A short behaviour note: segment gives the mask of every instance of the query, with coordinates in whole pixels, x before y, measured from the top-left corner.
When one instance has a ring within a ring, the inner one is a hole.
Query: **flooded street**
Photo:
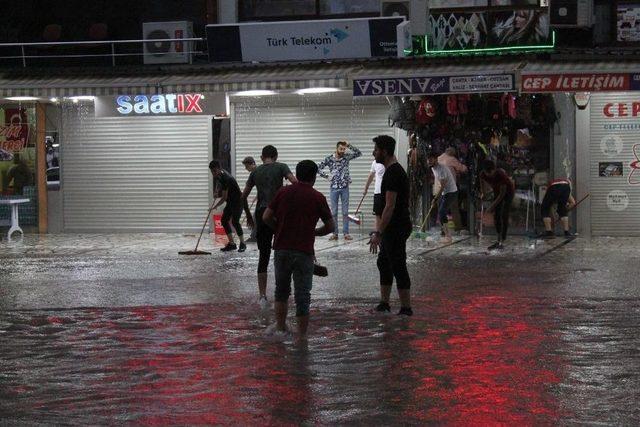
[[[318,242],[318,259],[330,269],[329,278],[314,280],[309,340],[276,340],[264,333],[273,320],[272,310],[261,311],[256,302],[255,268],[258,262],[254,245],[246,254],[221,254],[210,240],[205,246],[214,252],[211,256],[179,257],[177,251],[189,248],[193,237],[177,235],[68,235],[43,237],[27,236],[23,243],[0,246],[0,425],[87,424],[193,425],[211,424],[260,425],[338,424],[421,425],[425,423],[479,425],[503,423],[508,425],[585,424],[631,425],[640,423],[640,292],[637,285],[639,249],[632,239],[536,242],[516,237],[503,253],[485,253],[486,241],[459,238],[456,244],[442,248],[434,242],[412,241],[409,250],[414,316],[407,319],[395,315],[399,307],[394,289],[391,316],[372,311],[378,300],[377,270],[363,239],[346,245]],[[270,275],[269,294],[272,300],[273,281]]]

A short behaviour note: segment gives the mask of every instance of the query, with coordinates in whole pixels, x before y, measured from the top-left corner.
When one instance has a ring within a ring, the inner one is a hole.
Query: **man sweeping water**
[[[222,193],[220,198],[217,203],[213,206],[212,210],[214,210],[226,202],[221,221],[228,239],[227,245],[220,250],[226,252],[236,250],[243,252],[246,250],[240,218],[242,211],[242,202],[240,190],[236,180],[227,172],[221,168],[219,160],[212,160],[209,165],[210,171],[219,184]],[[233,230],[234,228],[239,239],[239,246],[236,246],[233,236]]]

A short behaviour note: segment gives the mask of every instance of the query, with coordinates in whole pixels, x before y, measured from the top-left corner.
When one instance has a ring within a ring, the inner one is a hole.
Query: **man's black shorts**
[[[375,216],[376,215],[381,216],[382,214],[384,203],[383,195],[380,193],[376,193],[378,194],[374,194],[373,212]]]

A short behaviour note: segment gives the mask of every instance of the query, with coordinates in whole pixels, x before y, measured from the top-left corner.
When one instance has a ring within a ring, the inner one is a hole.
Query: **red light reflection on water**
[[[560,382],[558,361],[548,358],[548,349],[554,345],[554,338],[549,336],[544,326],[531,318],[532,309],[519,300],[509,301],[502,297],[475,297],[464,302],[446,301],[439,302],[441,323],[432,326],[427,335],[413,339],[411,343],[416,352],[413,377],[417,384],[413,397],[413,404],[407,410],[407,416],[425,421],[464,425],[492,425],[505,423],[509,425],[526,425],[555,422],[560,416],[556,401],[549,388]]]

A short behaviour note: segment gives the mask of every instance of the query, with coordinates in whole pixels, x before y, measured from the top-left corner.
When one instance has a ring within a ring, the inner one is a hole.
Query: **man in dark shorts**
[[[383,164],[385,168],[381,186],[383,201],[381,208],[376,213],[376,230],[371,233],[370,251],[375,254],[380,246],[377,262],[380,275],[380,286],[381,300],[375,310],[381,312],[390,312],[389,300],[394,277],[395,278],[401,305],[399,315],[411,316],[413,313],[411,307],[410,288],[411,284],[406,262],[406,242],[412,231],[409,210],[409,180],[405,171],[394,156],[396,142],[391,136],[381,135],[373,138],[375,146],[373,153],[376,162]]]
[[[228,173],[222,169],[219,160],[212,160],[209,164],[209,168],[214,178],[218,182],[221,193],[221,197],[211,210],[214,210],[226,202],[221,221],[228,239],[227,245],[220,250],[224,252],[232,251],[238,249],[238,252],[244,252],[246,249],[243,236],[243,231],[239,220],[242,212],[242,201],[239,187],[235,179]],[[233,229],[235,229],[239,239],[239,248],[235,243],[233,237]]]
[[[494,212],[494,223],[497,235],[497,241],[488,247],[489,250],[499,249],[503,249],[503,243],[506,239],[509,222],[509,217],[511,205],[515,194],[515,187],[513,182],[503,169],[497,168],[495,164],[492,160],[485,160],[483,163],[483,169],[480,175],[481,180],[490,186],[493,190],[494,198],[492,205],[488,208],[487,212]]]
[[[557,205],[556,209],[562,223],[565,237],[570,237],[568,212],[576,203],[571,194],[571,181],[567,178],[562,179],[557,179],[550,182],[541,205],[541,212],[545,229],[545,233],[542,237],[546,239],[556,238],[552,228],[552,219],[550,214],[553,203]]]
[[[255,216],[256,235],[259,252],[259,261],[257,270],[259,293],[259,303],[263,309],[268,306],[266,294],[267,280],[267,271],[270,258],[273,235],[273,230],[263,222],[263,216],[264,212],[275,195],[282,186],[285,178],[292,183],[297,183],[296,179],[286,164],[277,162],[278,154],[276,147],[268,145],[263,148],[261,157],[263,164],[259,166],[250,175],[242,195],[243,204],[247,205],[247,199],[253,187],[257,187],[257,198]],[[254,219],[249,216],[247,219],[249,224],[254,224]]]
[[[310,160],[303,160],[296,167],[297,183],[280,190],[273,199],[264,213],[263,221],[275,230],[274,247],[275,284],[276,282],[275,298],[276,330],[282,332],[286,331],[286,321],[292,276],[294,283],[294,291],[298,329],[301,336],[305,336],[308,327],[310,299],[314,266],[314,248],[315,236],[324,236],[332,232],[335,227],[331,211],[324,196],[313,188],[318,170],[317,164]],[[315,229],[319,219],[323,222],[324,226]]]

